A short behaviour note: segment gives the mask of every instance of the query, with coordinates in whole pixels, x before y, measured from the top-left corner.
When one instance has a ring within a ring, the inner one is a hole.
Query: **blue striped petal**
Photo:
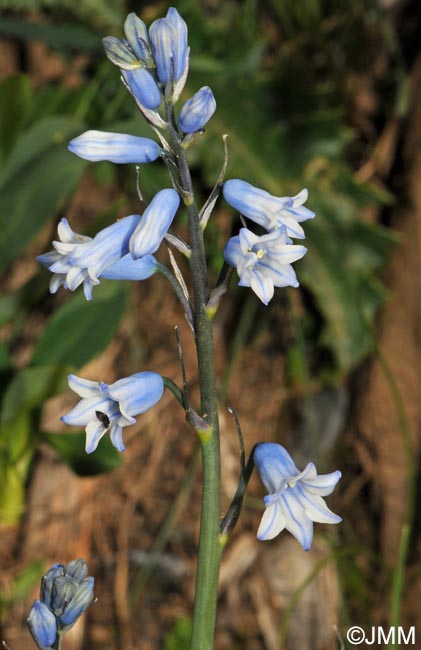
[[[178,193],[173,189],[164,189],[157,193],[144,213],[130,240],[129,246],[131,255],[136,259],[154,253],[159,247],[165,235],[173,220],[179,205],[180,199]]]
[[[94,397],[100,394],[100,391],[98,382],[88,380],[84,379],[72,374],[68,374],[68,384],[71,390],[83,398],[87,398]]]
[[[113,409],[113,401],[104,394],[97,394],[99,395],[83,399],[68,413],[60,418],[61,420],[67,424],[74,426],[85,426],[92,420],[95,418],[95,411],[107,412],[111,409]]]
[[[103,425],[99,421],[95,421],[91,420],[86,427],[86,438],[85,451],[89,454],[95,451],[101,439],[105,435],[106,431]]]
[[[277,536],[286,526],[286,521],[280,504],[279,499],[267,506],[261,520],[257,535],[258,540],[270,540]]]
[[[136,260],[129,254],[127,254],[101,272],[101,278],[116,280],[130,280],[134,281],[147,279],[153,275],[158,269],[158,264],[153,255],[147,255]]]
[[[57,629],[56,618],[46,605],[38,600],[35,600],[31,608],[27,622],[30,631],[38,647],[46,650],[50,648],[55,642],[57,634]]]
[[[147,138],[129,135],[91,130],[84,133],[71,141],[68,146],[68,149],[80,157],[92,161],[108,161],[116,163],[145,163],[155,161],[161,154],[161,147],[154,141]]]
[[[148,70],[144,68],[131,71],[122,70],[122,74],[126,83],[135,99],[143,106],[148,109],[155,110],[159,108],[162,98],[161,93],[154,78]]]
[[[276,443],[262,443],[256,446],[254,453],[254,461],[263,482],[269,493],[277,492],[282,488],[284,481],[295,475],[299,474],[299,470],[295,465],[291,457],[284,447]]]
[[[286,523],[286,528],[299,542],[305,551],[309,550],[311,546],[313,538],[313,523],[312,521],[305,512],[299,501],[294,496],[293,490],[287,490],[281,497],[282,501],[283,511]]]
[[[148,32],[146,25],[135,13],[131,12],[127,17],[124,24],[124,32],[128,43],[131,49],[139,60],[144,62],[148,65],[153,65],[154,63],[150,46]]]
[[[194,133],[201,130],[206,124],[212,116],[216,109],[216,102],[211,89],[207,86],[201,88],[198,92],[183,105],[178,118],[178,124],[181,130],[185,133]]]
[[[119,402],[121,413],[125,416],[134,416],[142,413],[146,411],[158,402],[161,398],[163,393],[164,387],[163,379],[158,373],[145,371],[120,380],[108,386],[107,393],[109,397]]]

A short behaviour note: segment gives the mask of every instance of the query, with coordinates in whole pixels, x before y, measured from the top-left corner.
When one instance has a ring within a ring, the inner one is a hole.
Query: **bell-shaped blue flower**
[[[158,79],[161,83],[166,84],[170,81],[177,82],[185,75],[188,64],[187,25],[175,8],[171,7],[168,11],[165,18],[157,19],[150,27],[149,34],[156,66]]]
[[[257,534],[259,540],[269,540],[275,537],[284,529],[288,530],[300,543],[307,552],[311,547],[313,536],[313,522],[336,524],[343,520],[328,508],[324,502],[323,497],[330,495],[341,477],[341,472],[337,471],[324,475],[317,475],[317,471],[313,463],[309,463],[301,473],[298,469],[289,454],[281,445],[274,443],[263,443],[256,446],[254,453],[254,462],[261,479],[269,493],[264,499],[265,509]]]
[[[69,142],[68,148],[71,152],[84,159],[91,161],[108,161],[121,164],[130,163],[140,164],[154,161],[161,155],[162,151],[161,147],[154,141],[148,138],[141,137],[123,134],[103,132],[101,131],[89,130]]]
[[[252,220],[271,232],[285,226],[290,237],[302,239],[305,235],[300,223],[314,217],[315,213],[302,205],[308,200],[308,190],[304,189],[294,197],[276,197],[261,189],[257,188],[246,182],[238,179],[232,179],[224,183],[223,192],[225,200],[245,217]]]
[[[27,623],[28,627],[35,642],[40,650],[50,650],[56,640],[57,634],[57,625],[56,618],[47,606],[39,600],[35,600],[31,608]]]
[[[164,386],[162,377],[158,373],[146,371],[138,373],[110,384],[86,380],[70,374],[68,378],[70,388],[83,399],[66,415],[61,418],[65,423],[74,426],[86,426],[86,452],[91,453],[96,449],[101,438],[108,432],[112,443],[119,451],[124,451],[125,447],[123,441],[122,434],[123,428],[136,422],[135,416],[146,411],[157,403],[162,397]]]
[[[160,191],[154,197],[141,218],[130,240],[129,246],[131,255],[135,259],[141,258],[154,252],[158,249],[174,218],[176,212],[179,206],[180,199],[178,193],[173,189],[168,188]]]
[[[156,110],[160,106],[162,98],[161,93],[153,76],[146,68],[141,68],[130,71],[122,70],[122,75],[130,91],[138,103],[147,109]]]
[[[200,89],[193,97],[186,101],[181,110],[178,119],[178,124],[181,130],[185,133],[194,133],[201,130],[206,124],[212,116],[216,109],[216,102],[212,90],[206,86]]]
[[[93,238],[83,236],[72,231],[66,219],[62,219],[58,226],[59,241],[53,241],[54,250],[37,257],[38,262],[48,268],[53,274],[50,284],[50,292],[55,293],[60,286],[73,291],[82,284],[86,299],[91,300],[93,286],[99,284],[101,278],[133,280],[146,279],[156,272],[157,268],[156,260],[150,255],[144,260],[138,260],[135,264],[128,254],[130,238],[135,231],[140,219],[140,215],[131,215],[115,222],[110,226],[102,230]]]
[[[239,286],[246,286],[252,289],[264,304],[268,304],[274,294],[274,287],[297,286],[299,284],[291,263],[303,257],[307,250],[303,245],[292,245],[290,240],[286,233],[287,228],[283,227],[271,233],[259,237],[246,228],[241,229],[239,235],[231,238],[227,243],[224,250],[224,257],[227,263],[236,268],[240,279]]]

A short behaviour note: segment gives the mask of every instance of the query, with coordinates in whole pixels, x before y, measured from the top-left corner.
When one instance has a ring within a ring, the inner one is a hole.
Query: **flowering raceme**
[[[173,6],[149,27],[132,12],[124,23],[124,39],[109,36],[102,40],[107,57],[118,69],[122,81],[157,140],[125,134],[89,130],[72,140],[67,148],[85,160],[141,165],[158,160],[168,173],[170,186],[158,191],[143,212],[117,220],[91,238],[74,232],[65,218],[58,225],[58,240],[53,242],[53,250],[37,258],[51,272],[50,291],[54,294],[61,286],[72,291],[82,285],[86,299],[91,300],[93,288],[103,279],[141,281],[160,271],[173,290],[184,312],[197,351],[197,392],[188,385],[181,338],[176,331],[180,370],[178,382],[151,371],[138,372],[109,384],[68,375],[69,386],[81,399],[62,419],[67,425],[86,428],[85,452],[92,454],[107,433],[117,451],[124,451],[123,429],[136,423],[136,417],[157,404],[167,386],[184,412],[187,421],[198,435],[202,451],[202,505],[191,648],[198,650],[213,647],[219,565],[222,549],[238,520],[247,486],[255,467],[269,493],[264,499],[265,510],[256,536],[269,541],[286,528],[307,551],[311,548],[314,522],[337,523],[342,519],[328,509],[323,498],[332,492],[341,475],[339,471],[319,476],[312,462],[301,473],[283,446],[272,443],[256,444],[246,461],[239,421],[232,409],[241,445],[239,483],[224,517],[220,519],[220,439],[216,369],[213,345],[215,319],[221,300],[228,291],[232,273],[225,265],[236,268],[240,286],[249,287],[266,306],[274,296],[275,287],[299,286],[293,263],[305,256],[308,248],[292,240],[306,237],[301,224],[316,215],[304,205],[309,195],[305,188],[294,197],[277,197],[240,179],[224,180],[228,159],[224,136],[224,164],[211,192],[200,207],[187,152],[196,139],[194,134],[203,130],[217,108],[212,90],[205,84],[180,107],[176,105],[190,72],[187,24]],[[88,577],[85,562],[78,560],[67,565],[55,564],[43,578],[40,599],[34,602],[27,624],[40,650],[59,650],[62,633],[71,627],[93,598],[93,579]],[[206,250],[205,230],[222,190],[225,200],[248,221],[224,246],[224,265],[214,286],[208,271],[220,257],[212,257],[217,239],[212,233],[210,250]],[[166,264],[154,258],[164,238],[169,247]],[[185,212],[180,231],[173,226],[180,203]],[[137,193],[141,198],[144,177],[137,172]],[[178,254],[187,258],[179,265]]]
[[[313,463],[309,463],[302,473],[298,470],[289,454],[281,445],[274,443],[262,443],[256,446],[254,453],[254,461],[260,476],[269,493],[264,499],[265,509],[257,535],[259,540],[269,540],[275,537],[285,528],[299,541],[304,550],[309,550],[311,546],[313,537],[313,522],[335,524],[343,520],[328,508],[322,498],[332,493],[341,476],[341,472],[337,471],[324,475],[317,475],[317,471]]]
[[[298,281],[291,263],[303,257],[307,250],[303,245],[292,245],[285,228],[285,226],[275,231],[259,237],[245,227],[241,229],[239,235],[231,238],[227,243],[224,250],[224,257],[227,263],[236,268],[240,279],[239,286],[250,286],[263,303],[267,305],[274,295],[274,287],[298,286]]]
[[[119,380],[109,385],[103,382],[96,382],[80,378],[74,375],[69,375],[68,379],[69,387],[83,399],[66,415],[61,418],[67,424],[74,426],[85,426],[86,432],[86,453],[92,453],[96,449],[101,438],[108,432],[112,443],[120,452],[125,450],[122,435],[123,428],[135,423],[135,416],[143,413],[156,404],[162,397],[164,386],[162,377],[158,373],[146,371]]]
[[[302,228],[299,223],[314,218],[315,213],[303,206],[308,197],[308,191],[304,189],[294,197],[276,197],[261,189],[257,188],[246,182],[238,179],[232,179],[224,183],[223,192],[225,200],[245,217],[257,223],[270,232],[276,230],[282,226],[286,227],[288,236],[301,239],[305,236]]]

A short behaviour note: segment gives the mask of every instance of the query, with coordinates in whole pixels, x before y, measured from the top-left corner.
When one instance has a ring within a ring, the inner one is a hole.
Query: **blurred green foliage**
[[[187,650],[190,646],[190,642],[192,631],[192,622],[190,618],[183,617],[176,620],[171,631],[165,636],[165,650]]]
[[[381,48],[386,58],[394,56],[392,40],[385,38],[387,21],[378,1],[324,3],[318,0],[281,0],[211,3],[183,0],[175,4],[188,22],[192,50],[191,73],[185,96],[207,83],[214,91],[219,107],[205,134],[191,150],[192,167],[202,196],[212,187],[222,162],[222,134],[229,133],[229,164],[227,177],[241,177],[277,195],[293,195],[304,186],[310,189],[309,207],[317,212],[317,218],[306,226],[308,254],[297,266],[306,307],[299,336],[291,342],[290,358],[309,365],[307,372],[330,383],[340,382],[371,350],[370,326],[386,294],[378,276],[396,239],[391,232],[366,217],[368,210],[391,202],[391,196],[377,185],[358,182],[353,172],[351,155],[359,134],[350,127],[348,81],[352,74],[369,74],[371,56]],[[88,128],[150,135],[112,65],[101,54],[100,37],[108,34],[121,35],[125,14],[134,7],[125,3],[97,0],[75,4],[69,0],[2,0],[7,11],[0,21],[0,36],[17,39],[21,44],[39,38],[70,65],[78,53],[86,57],[78,85],[47,83],[35,90],[26,70],[3,80],[0,85],[0,266],[5,275],[52,218],[62,214],[81,179],[87,164],[66,151],[67,140]],[[40,439],[54,445],[73,468],[89,473],[91,469],[81,462],[71,437],[62,445],[40,431],[41,403],[64,389],[66,373],[79,367],[103,350],[116,331],[125,308],[125,287],[107,282],[95,290],[92,304],[86,303],[82,295],[70,296],[48,320],[26,370],[14,361],[13,350],[32,309],[50,310],[45,273],[0,299],[0,323],[6,326],[0,345],[0,374],[3,393],[0,454],[0,519],[14,523],[24,510],[24,492],[30,464]],[[140,183],[147,199],[168,182],[163,165],[143,165]],[[92,170],[98,180],[120,186],[134,195],[133,170],[122,180],[121,170],[105,163]],[[399,92],[399,64],[394,65],[395,75],[385,94],[385,105],[393,112]],[[143,18],[149,22],[164,12],[169,2],[145,4]],[[117,215],[117,204],[87,228],[90,233]],[[95,464],[95,472],[115,466],[112,450],[106,447],[106,459]],[[216,231],[210,223],[209,235],[213,252],[221,260]],[[48,245],[46,235],[38,253]],[[34,20],[34,11],[42,20]]]

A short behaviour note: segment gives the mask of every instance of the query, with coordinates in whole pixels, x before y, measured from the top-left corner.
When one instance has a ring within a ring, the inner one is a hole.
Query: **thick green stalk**
[[[208,297],[208,279],[203,234],[199,221],[199,213],[195,203],[190,173],[186,153],[175,130],[170,125],[168,132],[176,159],[183,191],[185,195],[184,201],[188,212],[191,253],[190,261],[194,294],[194,324],[196,339],[199,379],[201,399],[201,415],[209,426],[198,431],[201,445],[202,459],[202,504],[194,612],[191,646],[192,650],[211,650],[213,645],[216,611],[219,569],[222,549],[219,538],[220,504],[220,460],[219,429],[215,375],[213,331],[213,321],[206,309]]]

